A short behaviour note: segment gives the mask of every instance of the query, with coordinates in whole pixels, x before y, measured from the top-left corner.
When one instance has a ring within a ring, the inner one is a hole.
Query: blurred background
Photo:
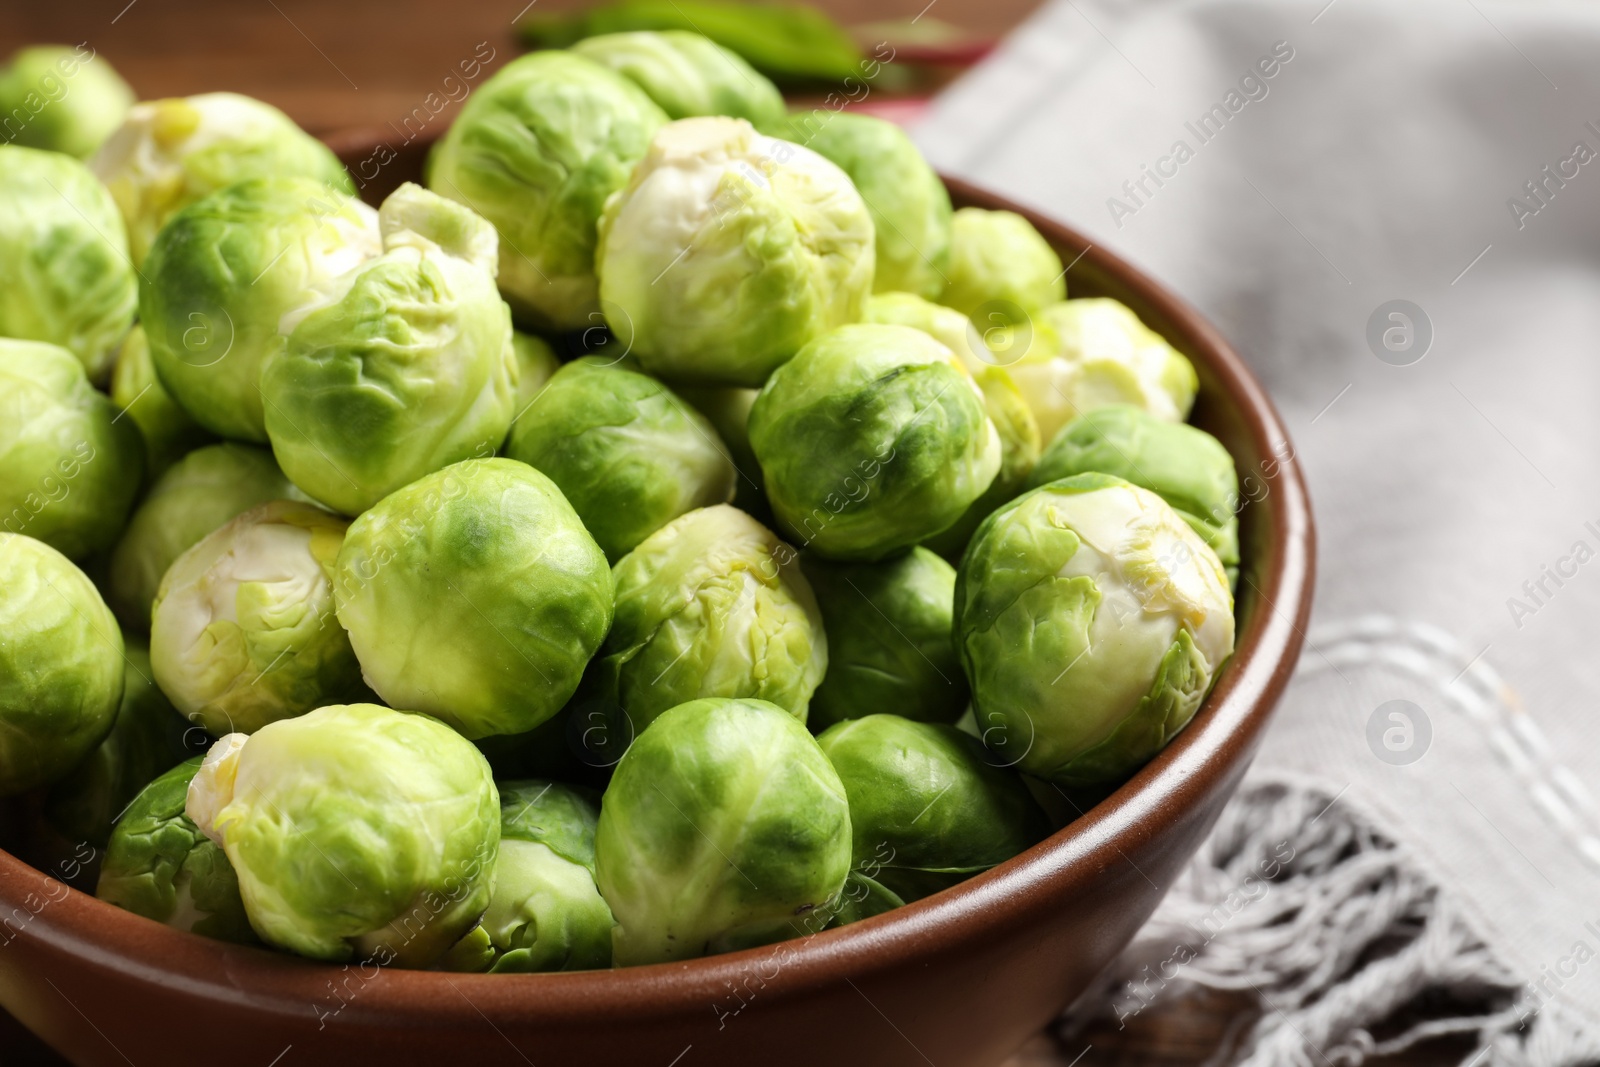
[[[592,5],[568,0],[347,0],[337,3],[291,0],[85,0],[68,4],[8,3],[0,6],[0,41],[6,52],[28,42],[89,43],[119,71],[142,99],[224,90],[248,94],[281,108],[311,133],[322,135],[345,129],[400,128],[432,92],[449,105],[436,119],[446,122],[456,107],[443,84],[463,60],[486,55],[478,81],[524,49],[518,27],[566,27]],[[983,54],[1038,6],[1038,0],[826,0],[814,6],[842,25],[849,37],[866,46],[888,39],[923,70],[893,87],[895,95],[927,95]],[[800,95],[821,98],[828,90],[826,77],[781,79]]]
[[[591,5],[560,0],[212,0],[79,0],[69,3],[7,1],[0,5],[0,56],[32,43],[87,44],[114,66],[143,99],[225,90],[246,94],[280,107],[309,132],[328,139],[355,135],[399,142],[443,131],[473,87],[533,43],[563,44],[584,32]],[[883,42],[893,48],[896,60],[867,91],[847,93],[852,105],[912,125],[929,100],[989,53],[1039,6],[1037,0],[820,0],[814,37],[804,39],[757,27],[748,50],[735,47],[782,86],[795,105],[822,105],[860,58],[851,49],[870,51]],[[1007,1067],[1099,1067],[1227,1062],[1227,1047],[1265,1011],[1253,996],[1201,990],[1137,1015],[1121,1027],[1107,1021],[1065,1035],[1044,1032]],[[0,1015],[0,1067],[61,1063],[9,1018]],[[1448,1039],[1425,1044],[1400,1057],[1367,1061],[1382,1064],[1457,1064],[1472,1053],[1472,1044]],[[689,27],[718,38],[718,27],[699,25],[669,0],[655,6],[682,14]]]

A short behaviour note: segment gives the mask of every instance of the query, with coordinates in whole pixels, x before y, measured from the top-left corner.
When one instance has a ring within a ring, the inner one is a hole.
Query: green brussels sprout
[[[984,397],[985,408],[1001,439],[1001,464],[993,482],[955,524],[924,541],[927,546],[950,559],[958,559],[980,522],[997,507],[1021,493],[1027,486],[1027,480],[1040,455],[1041,443],[1038,427],[1027,402],[1007,370],[995,364],[991,352],[969,319],[959,312],[908,293],[885,293],[868,300],[866,322],[897,324],[922,330],[952,350],[972,375]]]
[[[893,714],[876,714],[831,726],[817,741],[840,777],[849,800],[854,871],[907,903],[951,886],[1013,857],[1049,835],[1049,822],[1017,773],[997,767],[978,741],[950,725],[914,722]]]
[[[0,338],[0,528],[39,539],[71,558],[79,559],[109,547],[119,535],[139,488],[143,466],[143,445],[132,419],[124,419],[112,403],[89,384],[81,364],[66,350],[49,344]]]
[[[1116,476],[1161,496],[1215,552],[1226,570],[1235,575],[1240,560],[1236,509],[1241,498],[1233,458],[1219,441],[1204,431],[1182,423],[1165,421],[1140,408],[1117,405],[1094,409],[1073,420],[1052,441],[1030,479],[1034,486],[1092,471]]]
[[[995,360],[972,322],[963,313],[908,292],[885,292],[873,295],[863,309],[863,322],[904,326],[919,330],[933,337],[957,356],[961,364],[976,378],[985,369],[996,367]]]
[[[607,197],[623,186],[666,116],[635,83],[587,58],[567,53],[548,52],[523,56],[507,64],[475,90],[429,158],[427,184],[439,194],[462,202],[494,224],[499,234],[499,285],[518,317],[546,329],[567,331],[600,324],[595,270],[596,224]]]
[[[954,608],[957,646],[972,690],[975,719],[986,743],[1005,763],[1061,785],[1094,787],[1116,782],[1143,765],[1189,722],[1233,648],[1235,625],[1228,581],[1215,554],[1160,496],[1109,475],[1084,474],[1040,486],[999,509],[980,526],[959,567]]]
[[[201,769],[203,756],[196,756],[169,770],[143,788],[118,820],[103,859],[96,895],[111,904],[166,925],[214,939],[246,944],[260,943],[247,917],[238,879],[223,849],[202,833],[185,811],[191,783]]]
[[[696,32],[667,30],[625,32],[590,37],[572,45],[571,52],[599,63],[635,82],[671,119],[718,115],[744,118],[758,127],[781,120],[785,112],[783,98],[776,86],[738,55]]]
[[[249,737],[231,734],[214,745],[190,787],[185,811],[200,831],[221,845],[234,869],[251,925],[267,943],[316,959],[340,961],[356,958],[420,968],[436,962],[476,923],[489,903],[500,836],[500,802],[487,762],[471,744],[435,718],[367,704],[326,706],[299,718],[273,722]]]
[[[811,340],[834,327],[859,320],[873,277],[873,227],[866,206],[844,171],[811,150],[758,134],[746,121],[721,117],[678,120],[660,129],[624,190],[608,202],[600,223],[596,265],[607,324],[646,371],[674,381],[755,387]]]
[[[247,179],[277,176],[308,178],[349,194],[355,192],[351,179],[332,151],[303,131],[280,110],[255,99],[232,93],[212,93],[142,102],[133,106],[122,125],[104,141],[89,165],[109,189],[126,224],[133,263],[141,265],[167,221],[181,209],[225,187]]]
[[[749,435],[766,479],[767,495],[783,527],[805,546],[828,558],[871,561],[898,552],[952,525],[986,491],[999,471],[1002,451],[998,432],[986,413],[983,394],[953,352],[922,331],[899,325],[860,324],[842,327],[814,341],[772,375],[751,409]]]
[[[346,634],[335,622],[333,567],[348,524],[317,507],[297,501],[274,500],[242,513],[185,550],[165,572],[152,607],[151,656],[157,682],[180,711],[215,735],[254,732],[273,721],[296,716],[350,694],[359,683],[359,667]]]
[[[493,892],[479,928],[486,950],[480,969],[496,973],[548,972],[607,968],[611,964],[613,918],[595,883],[595,833],[599,807],[586,791],[552,782],[528,780],[500,784],[501,834]]]
[[[208,534],[245,511],[272,500],[297,498],[299,494],[283,475],[268,451],[230,442],[206,446],[189,453],[157,480],[133,514],[111,555],[106,596],[125,626],[147,632],[151,621],[151,611],[160,582],[173,561]]]
[[[338,280],[336,293],[320,297],[283,319],[287,342],[263,361],[260,382],[267,433],[281,468],[307,495],[345,514],[358,515],[394,491],[427,474],[464,459],[493,455],[505,439],[513,417],[517,374],[509,311],[494,285],[497,236],[490,224],[459,205],[408,182],[386,199],[379,213],[384,253]]]
[[[1195,399],[1199,381],[1191,364],[1162,337],[1144,325],[1128,307],[1110,298],[1083,298],[1056,303],[1036,316],[1029,345],[1007,368],[1032,407],[1043,440],[1049,442],[1076,416],[1114,403],[1139,407],[1166,421],[1183,422]]]
[[[900,557],[874,564],[833,563],[810,555],[802,556],[802,569],[815,592],[827,636],[829,663],[827,674],[813,696],[808,721],[814,731],[889,708],[910,720],[949,723],[960,717],[968,703],[968,688],[951,640],[955,570],[930,550],[919,547]]]
[[[881,118],[848,112],[819,109],[790,116],[785,136],[815,151],[843,169],[856,186],[870,213],[875,231],[875,258],[874,293],[905,292],[936,300],[944,290],[950,261],[952,207],[947,189],[902,128]]]
[[[131,89],[110,65],[84,43],[75,47],[45,45],[19,49],[0,73],[0,128],[12,144],[58,152],[81,159],[89,157],[122,122],[137,99]]]
[[[615,566],[616,618],[599,656],[591,666],[585,693],[604,708],[622,708],[635,734],[676,705],[702,697],[749,697],[772,703],[804,722],[810,699],[827,670],[828,652],[821,615],[792,549],[749,516],[726,504],[689,512],[655,532]]]
[[[143,270],[139,310],[160,382],[196,421],[220,436],[264,444],[268,440],[259,378],[268,355],[283,347],[279,321],[320,293],[335,289],[342,273],[380,252],[380,237],[373,210],[337,189],[303,177],[258,178],[229,186],[177,212],[155,241]]]
[[[513,354],[517,367],[514,410],[516,417],[526,411],[556,372],[562,367],[561,362],[548,342],[538,336],[514,331],[512,337]]]
[[[504,458],[465,461],[426,476],[387,497],[352,523],[339,556],[335,590],[340,624],[348,631],[368,684],[388,703],[436,715],[471,739],[528,732],[555,715],[575,691],[585,666],[612,625],[613,581],[604,555],[553,481],[525,464]]]
[[[679,386],[674,390],[709,420],[721,442],[725,445],[736,472],[734,505],[769,526],[773,523],[765,496],[764,479],[749,440],[748,427],[749,413],[760,390],[735,387]]]
[[[961,312],[985,329],[995,326],[1015,326],[1052,303],[1066,299],[1065,272],[1059,256],[1030,222],[1016,213],[968,207],[953,213],[950,257],[940,302]]]
[[[734,464],[709,421],[655,378],[611,364],[604,357],[588,356],[568,364],[558,371],[511,431],[505,454],[544,472],[559,487],[613,564],[656,530],[687,511],[731,501],[735,487]]]
[[[175,401],[156,375],[143,325],[135,324],[119,350],[112,373],[110,395],[114,404],[123,409],[136,425],[144,442],[146,483],[153,483],[183,456],[215,440],[215,436],[201,426]]]
[[[68,775],[51,786],[45,798],[44,813],[51,826],[65,838],[104,848],[120,814],[147,784],[188,754],[189,730],[197,737],[202,733],[187,724],[154,682],[148,651],[142,644],[126,642],[123,694],[112,728],[102,743]]]
[[[137,301],[137,279],[129,259],[125,232],[111,197],[82,163],[57,153],[0,144],[0,336],[46,342],[66,348],[80,361],[89,377],[98,383],[108,377],[117,348],[132,325]]]
[[[682,704],[657,718],[624,755],[603,797],[596,838],[596,874],[601,893],[614,914],[613,957],[618,967],[681,960],[762,944],[804,932],[837,900],[850,868],[851,828],[846,794],[838,776],[804,726],[783,709],[765,701],[710,698]]]
[[[986,367],[973,375],[985,399],[986,410],[996,427],[1002,445],[1000,469],[989,487],[952,526],[925,540],[927,546],[952,561],[958,561],[980,523],[998,507],[1016,497],[1028,487],[1027,480],[1040,456],[1040,439],[1037,423],[1018,385],[1004,368]]]
[[[113,617],[89,579],[62,554],[32,537],[0,532],[0,656],[0,798],[57,781],[79,764],[108,735],[116,718],[124,687],[123,640]]]

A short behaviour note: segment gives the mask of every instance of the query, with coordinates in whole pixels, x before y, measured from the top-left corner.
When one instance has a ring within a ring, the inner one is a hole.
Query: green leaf
[[[683,30],[697,32],[741,56],[759,71],[782,85],[860,76],[861,50],[847,33],[824,13],[803,5],[734,3],[715,0],[625,0],[580,12],[534,12],[518,24],[519,38],[531,48],[564,48],[586,38],[603,34],[647,30]]]

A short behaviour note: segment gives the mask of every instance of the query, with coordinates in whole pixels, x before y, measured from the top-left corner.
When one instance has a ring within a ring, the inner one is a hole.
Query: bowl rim
[[[960,180],[941,175],[956,204],[1016,212],[1026,218],[1059,250],[1079,250],[1066,272],[1079,268],[1116,280],[1151,314],[1182,335],[1183,345],[1234,403],[1257,456],[1288,456],[1270,480],[1267,534],[1240,580],[1251,584],[1256,603],[1241,627],[1235,653],[1194,719],[1160,754],[1101,802],[1027,851],[954,887],[866,921],[762,947],[693,960],[612,970],[520,975],[465,974],[384,969],[384,981],[362,995],[355,1012],[363,1019],[404,1021],[460,1013],[457,996],[488,1019],[598,1023],[624,1010],[634,1021],[680,1014],[686,1008],[724,1003],[735,984],[759,974],[768,1000],[803,998],[845,979],[906,966],[1038,922],[1086,883],[1101,876],[1108,857],[1138,851],[1162,820],[1172,821],[1205,797],[1219,777],[1239,779],[1292,673],[1304,639],[1315,579],[1315,533],[1305,481],[1280,418],[1264,389],[1221,334],[1184,300],[1130,263],[1062,223]],[[120,972],[126,979],[154,981],[193,997],[304,1017],[306,1005],[328,1000],[329,976],[340,965],[323,965],[266,950],[214,941],[133,915],[78,890],[55,896],[62,883],[0,849],[0,913],[43,892],[50,900],[14,936],[38,940],[40,950],[73,956],[91,968]],[[370,151],[381,138],[356,132],[328,139],[341,156]],[[765,988],[773,965],[785,971],[781,987]]]

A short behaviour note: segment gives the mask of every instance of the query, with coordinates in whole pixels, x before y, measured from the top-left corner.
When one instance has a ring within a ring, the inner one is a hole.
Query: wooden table
[[[87,43],[116,66],[143,98],[218,90],[239,91],[279,106],[313,133],[402,125],[465,59],[492,54],[485,67],[491,70],[517,54],[511,24],[524,10],[572,8],[572,0],[172,0],[79,0],[69,4],[34,1],[0,4],[0,55],[32,42]],[[1107,1024],[1068,1042],[1042,1034],[1005,1067],[1177,1067],[1200,1063],[1239,1032],[1256,1007],[1249,998],[1205,994],[1142,1015],[1121,1031]],[[987,41],[1003,36],[1039,3],[1035,0],[813,0],[847,24],[934,17]],[[7,1067],[59,1067],[61,1061],[0,1012],[0,1063]],[[1472,1050],[1458,1043],[1439,1042],[1424,1052],[1387,1063],[1432,1066],[1459,1063]],[[442,126],[452,117],[452,104],[434,120]]]

